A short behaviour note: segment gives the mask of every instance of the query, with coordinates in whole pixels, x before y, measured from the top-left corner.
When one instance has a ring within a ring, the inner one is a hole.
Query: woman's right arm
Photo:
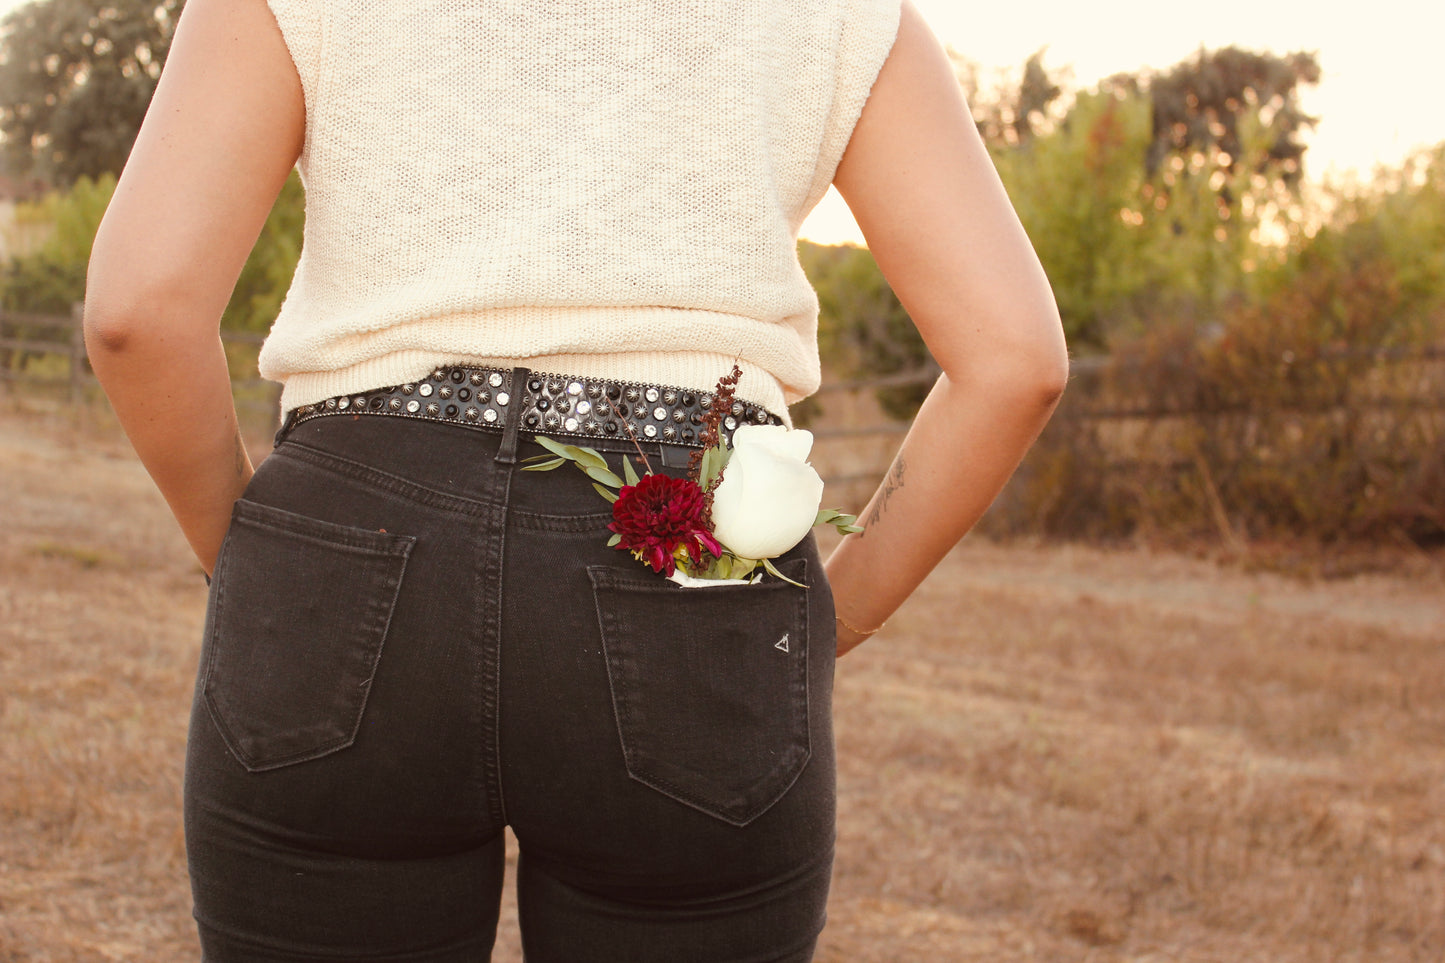
[[[304,93],[279,27],[264,0],[189,0],[181,16],[160,82],[95,240],[87,280],[84,327],[90,361],[134,447],[171,508],[205,572],[210,573],[230,520],[232,507],[253,471],[239,432],[219,324],[239,274],[273,204],[302,148],[305,120]]]
[[[1058,312],[1047,279],[989,158],[944,51],[912,4],[904,1],[898,36],[854,131],[833,181],[852,211],[878,263],[943,372],[920,409],[886,477],[860,517],[865,532],[845,538],[826,563],[839,614],[838,655],[859,644],[899,606],[992,503],[1050,416],[1068,378],[1068,359]]]

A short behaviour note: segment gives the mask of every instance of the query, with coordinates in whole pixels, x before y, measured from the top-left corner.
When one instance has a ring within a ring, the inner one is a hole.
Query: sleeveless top
[[[491,365],[709,390],[736,360],[745,371],[737,395],[779,413],[818,387],[817,298],[797,262],[797,231],[828,186],[898,29],[899,0],[489,0],[268,0],[301,78],[306,106],[305,145],[298,163],[306,194],[305,240],[292,285],[260,355],[261,374],[284,383],[283,409],[417,379],[443,363]]]

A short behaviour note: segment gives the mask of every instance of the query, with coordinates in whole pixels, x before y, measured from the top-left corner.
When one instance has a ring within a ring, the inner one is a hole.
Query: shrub
[[[1116,351],[1093,380],[1071,388],[1066,406],[1032,453],[992,525],[999,530],[1078,536],[1162,535],[1169,538],[1306,538],[1320,541],[1409,539],[1422,544],[1445,540],[1445,355],[1431,347],[1436,331],[1404,312],[1400,281],[1390,259],[1359,246],[1346,257],[1303,256],[1290,282],[1260,304],[1237,307],[1208,332],[1181,325],[1162,327]]]

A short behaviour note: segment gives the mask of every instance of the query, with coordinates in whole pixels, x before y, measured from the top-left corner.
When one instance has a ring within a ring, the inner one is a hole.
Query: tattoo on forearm
[[[870,527],[881,519],[893,495],[903,488],[906,463],[901,453],[895,460],[872,507],[862,525],[865,530],[859,537],[864,537]]]

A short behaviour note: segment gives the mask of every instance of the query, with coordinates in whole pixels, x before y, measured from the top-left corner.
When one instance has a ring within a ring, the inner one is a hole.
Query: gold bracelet
[[[844,627],[850,631],[862,637],[869,637],[876,633],[886,626],[886,620],[874,629],[868,630],[861,629],[853,625],[839,615],[835,615],[835,620]]]

